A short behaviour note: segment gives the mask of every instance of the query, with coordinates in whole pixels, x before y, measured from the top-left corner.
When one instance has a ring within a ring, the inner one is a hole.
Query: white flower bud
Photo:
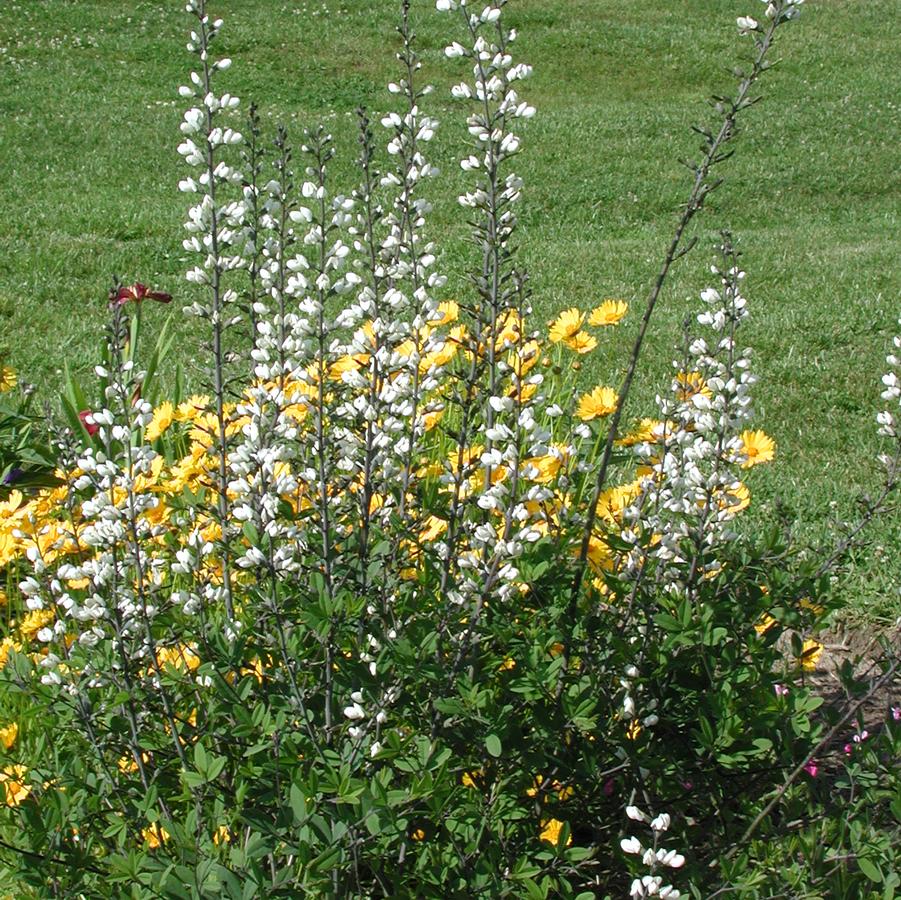
[[[623,851],[628,854],[638,854],[642,852],[642,846],[639,840],[634,837],[630,837],[621,840],[620,844]]]

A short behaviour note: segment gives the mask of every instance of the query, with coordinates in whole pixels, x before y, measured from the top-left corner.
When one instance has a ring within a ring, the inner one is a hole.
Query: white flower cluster
[[[626,808],[626,815],[633,821],[648,824],[651,830],[652,838],[650,846],[645,846],[638,838],[631,836],[621,841],[621,849],[627,854],[641,856],[642,863],[650,869],[650,873],[632,881],[629,894],[630,898],[639,898],[657,896],[666,900],[677,900],[682,894],[670,884],[663,885],[664,877],[656,872],[661,867],[676,869],[683,866],[686,858],[674,850],[658,847],[661,837],[670,827],[672,817],[667,813],[650,816],[632,804]]]
[[[655,711],[658,706],[657,698],[652,698],[645,703],[644,708],[640,709],[636,699],[637,692],[635,683],[639,676],[639,668],[632,663],[626,669],[624,675],[620,680],[620,685],[623,690],[622,707],[622,713],[624,720],[628,721],[630,730],[638,723],[644,728],[651,728],[658,724],[659,718]]]
[[[186,274],[188,281],[213,288],[213,301],[207,304],[196,302],[185,309],[191,314],[212,320],[217,326],[223,322],[225,306],[238,298],[236,292],[220,290],[220,278],[225,271],[243,266],[244,205],[241,199],[222,199],[233,194],[229,189],[242,183],[242,173],[229,163],[222,152],[243,142],[242,134],[219,120],[239,105],[240,99],[228,93],[217,95],[213,90],[213,81],[216,74],[229,68],[232,60],[225,58],[214,61],[210,57],[210,46],[221,30],[222,20],[211,21],[205,10],[205,0],[189,0],[185,8],[197,19],[197,30],[191,32],[188,50],[200,57],[201,71],[191,71],[190,84],[179,87],[180,96],[196,101],[197,105],[186,111],[181,127],[184,139],[177,149],[186,164],[199,173],[182,178],[178,188],[185,193],[200,195],[200,200],[189,209],[185,226],[188,236],[183,243],[186,249],[199,255],[201,261]]]
[[[505,289],[509,240],[516,226],[515,204],[519,199],[523,181],[515,173],[501,174],[501,167],[520,150],[521,138],[510,127],[516,120],[531,118],[536,110],[521,99],[513,85],[531,75],[531,66],[515,62],[509,50],[517,34],[502,23],[503,0],[498,0],[478,13],[468,11],[465,3],[438,1],[439,12],[460,10],[470,38],[466,46],[455,41],[444,49],[449,59],[462,58],[471,63],[472,81],[453,86],[452,97],[471,104],[472,110],[466,121],[473,148],[459,163],[464,171],[473,173],[476,186],[459,197],[460,204],[474,211],[475,237],[482,248],[484,262],[479,281],[480,306],[472,313],[481,336],[489,391],[484,408],[485,423],[480,429],[487,442],[478,458],[465,461],[462,441],[456,459],[452,458],[442,480],[451,486],[456,510],[475,506],[475,515],[460,517],[460,527],[437,547],[447,572],[452,559],[463,570],[450,597],[456,602],[495,591],[504,600],[513,594],[519,574],[515,561],[539,534],[530,524],[528,507],[548,498],[546,489],[538,485],[525,486],[527,457],[547,454],[551,433],[537,420],[532,399],[543,378],[532,370],[539,349],[525,329],[530,307],[521,277],[513,277],[514,288]],[[454,543],[465,532],[472,552],[457,558]],[[503,524],[498,527],[489,517],[501,515]]]
[[[343,716],[351,723],[348,729],[348,734],[351,739],[361,744],[368,744],[369,757],[374,757],[382,750],[381,732],[388,719],[387,709],[398,699],[399,691],[395,688],[389,688],[377,703],[368,706],[362,691],[353,691],[350,696],[351,704],[343,708]]]
[[[416,76],[422,66],[413,46],[406,9],[401,29],[403,48],[397,55],[406,75],[388,86],[389,93],[401,97],[404,108],[383,115],[380,122],[390,135],[386,149],[396,165],[379,179],[380,186],[395,192],[388,209],[372,210],[371,192],[362,185],[360,201],[369,214],[358,216],[356,249],[364,254],[368,243],[375,258],[370,281],[363,283],[357,297],[357,306],[371,316],[370,332],[358,331],[346,352],[369,354],[367,373],[355,373],[361,388],[364,382],[371,386],[368,402],[357,399],[358,412],[368,424],[364,438],[371,468],[387,488],[392,478],[399,484],[398,508],[406,514],[406,494],[425,427],[425,415],[441,413],[441,405],[423,406],[422,397],[438,386],[447,339],[445,331],[433,326],[443,319],[433,293],[445,285],[447,278],[434,270],[436,259],[434,243],[425,237],[426,218],[433,206],[421,193],[423,183],[440,172],[425,156],[425,149],[435,136],[439,122],[421,112],[420,101],[434,90],[431,85],[418,86]],[[378,516],[386,520],[392,512],[392,501],[382,505]],[[376,217],[380,236],[375,236]]]
[[[805,0],[762,0],[766,5],[765,15],[767,19],[772,20],[778,24],[798,18],[800,14],[800,8]],[[741,16],[736,19],[739,34],[743,36],[762,33],[763,29],[755,18],[748,16]]]
[[[739,290],[744,274],[732,263],[721,268],[713,266],[711,271],[719,277],[720,287],[705,289],[700,295],[707,308],[696,319],[714,333],[712,342],[700,337],[689,343],[684,361],[673,363],[678,372],[672,384],[672,397],[657,397],[664,423],[657,443],[639,444],[638,451],[648,462],[651,473],[645,480],[644,492],[630,512],[634,523],[625,536],[636,546],[628,562],[633,572],[642,571],[646,556],[656,561],[656,575],[663,589],[683,593],[699,578],[712,576],[720,567],[715,548],[735,536],[728,525],[742,504],[746,489],[734,475],[734,467],[746,460],[738,429],[750,416],[750,389],[756,380],[750,371],[749,351],[738,351],[734,334],[747,314],[747,303]]]
[[[325,306],[330,296],[345,293],[356,277],[342,271],[350,249],[336,233],[345,225],[352,202],[341,196],[328,200],[325,184],[325,164],[330,155],[328,135],[314,134],[303,151],[312,161],[299,193],[310,205],[296,204],[284,132],[280,132],[277,144],[283,153],[276,165],[279,175],[266,184],[261,223],[264,234],[259,275],[271,303],[257,302],[255,339],[252,354],[254,379],[235,411],[241,423],[240,438],[229,452],[228,461],[234,518],[255,528],[258,536],[235,562],[240,568],[266,568],[272,575],[297,571],[297,555],[307,547],[303,531],[280,514],[284,496],[297,495],[303,485],[319,486],[322,476],[316,447],[298,442],[300,421],[309,416],[321,416],[321,359],[326,355],[329,336],[335,325],[325,316]],[[256,542],[265,541],[266,553]]]
[[[889,371],[881,377],[884,388],[880,397],[888,403],[901,404],[901,379],[898,374],[901,369],[901,359],[893,352],[886,356],[886,361],[889,367]],[[897,414],[888,409],[877,413],[877,420],[880,435],[897,438],[899,436]],[[893,345],[896,350],[901,349],[901,336],[894,336]]]
[[[116,645],[128,644],[130,655],[140,657],[147,654],[147,627],[159,612],[157,590],[165,576],[161,562],[151,560],[143,548],[163,531],[152,519],[160,498],[138,491],[139,482],[151,474],[157,455],[150,446],[133,443],[133,435],[140,434],[153,418],[151,404],[137,396],[136,388],[146,376],[122,355],[128,326],[122,309],[115,308],[109,333],[108,366],[97,366],[97,374],[104,382],[105,406],[86,416],[87,424],[96,427],[95,439],[100,447],[88,446],[74,462],[78,475],[68,486],[72,498],[82,497],[79,527],[71,521],[52,545],[43,547],[40,533],[28,552],[33,574],[20,584],[29,611],[54,607],[57,617],[52,627],[41,628],[36,637],[50,647],[41,662],[44,683],[62,684],[60,663],[67,658],[69,634],[83,646],[92,647],[105,638],[112,638]],[[66,562],[52,569],[41,559],[49,550],[71,552],[72,542],[92,550],[92,555],[77,562]],[[86,596],[70,591],[70,585],[87,582],[90,587]],[[84,674],[90,678],[103,675],[89,665]]]

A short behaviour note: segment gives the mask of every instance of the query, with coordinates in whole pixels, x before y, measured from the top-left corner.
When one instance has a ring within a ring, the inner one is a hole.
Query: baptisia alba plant
[[[451,296],[431,228],[432,200],[443,184],[428,152],[437,127],[406,0],[400,8],[398,67],[382,116],[360,111],[356,183],[334,184],[332,137],[321,127],[266,137],[254,106],[245,117],[227,86],[229,60],[215,54],[222,25],[200,0],[187,3],[196,68],[184,87],[180,188],[190,199],[184,239],[195,298],[185,310],[208,326],[209,382],[196,394],[151,404],[135,388],[146,380],[129,348],[130,307],[112,304],[100,407],[91,410],[92,441],[65,440],[57,488],[4,500],[1,566],[16,574],[23,612],[2,644],[3,686],[19,720],[2,769],[17,877],[57,895],[164,897],[677,896],[715,881],[717,855],[752,802],[816,741],[812,699],[800,678],[825,600],[817,573],[790,571],[772,545],[757,547],[741,539],[735,521],[751,500],[745,471],[774,458],[775,444],[752,426],[750,358],[738,340],[748,309],[740,260],[729,234],[720,235],[699,313],[652,418],[640,418],[627,404],[647,328],[671,268],[691,248],[689,233],[764,73],[777,31],[797,15],[800,0],[777,0],[737,24],[753,55],[731,99],[720,99],[691,173],[687,196],[622,370],[593,385],[573,383],[572,365],[612,338],[630,305],[600,296],[594,310],[565,309],[546,327],[531,314],[530,281],[515,252],[518,210],[527,187],[513,169],[534,113],[504,0],[479,8],[447,0],[448,58],[462,80],[451,89],[468,143],[459,161],[468,183],[458,199],[473,245],[465,289]],[[627,834],[626,817],[651,827],[650,837]],[[794,655],[776,644],[790,630],[799,642]]]

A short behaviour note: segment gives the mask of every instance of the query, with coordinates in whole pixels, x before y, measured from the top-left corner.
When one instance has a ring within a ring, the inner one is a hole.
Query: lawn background
[[[726,181],[698,222],[699,247],[677,267],[654,323],[633,405],[635,415],[652,413],[653,395],[666,378],[683,319],[697,307],[717,229],[730,227],[743,253],[752,316],[744,338],[755,350],[758,422],[779,441],[778,465],[752,473],[756,521],[772,512],[778,497],[797,517],[797,530],[817,541],[833,532],[831,517],[851,519],[858,495],[877,486],[875,420],[883,361],[896,327],[901,291],[900,167],[901,103],[897,70],[896,0],[807,0],[801,22],[783,30],[775,54],[783,60],[760,85],[764,100],[747,115],[735,157],[721,168]],[[88,380],[104,319],[104,297],[113,274],[175,293],[177,303],[149,311],[151,324],[177,317],[181,359],[201,359],[198,330],[181,320],[179,307],[192,298],[180,242],[186,201],[175,189],[183,168],[176,152],[183,102],[176,94],[193,61],[183,48],[189,23],[180,3],[25,0],[3,3],[0,38],[0,355],[54,405],[65,361]],[[540,324],[572,304],[587,310],[607,296],[633,301],[629,327],[612,335],[579,374],[585,384],[617,383],[627,345],[689,183],[676,159],[698,152],[690,124],[711,119],[704,97],[732,89],[731,68],[751,46],[735,32],[736,15],[763,15],[759,0],[510,0],[508,17],[521,33],[514,52],[535,68],[522,93],[539,111],[525,131],[525,153],[514,167],[526,180],[519,240]],[[337,191],[353,189],[354,107],[362,102],[377,113],[391,106],[383,84],[395,77],[395,0],[329,0],[319,3],[225,0],[208,5],[226,20],[219,51],[235,60],[218,87],[259,103],[267,126],[283,120],[296,132],[321,121],[333,132],[341,158],[334,168]],[[472,253],[455,199],[464,182],[454,161],[464,151],[465,129],[447,94],[463,67],[442,57],[441,47],[461,35],[429,2],[413,0],[427,78],[437,85],[431,109],[444,123],[429,153],[442,168],[432,221],[451,298],[466,289],[463,274]],[[899,518],[887,517],[871,533],[872,545],[857,555],[848,590],[849,610],[875,623],[900,615]],[[196,386],[204,375],[192,361],[187,372]]]

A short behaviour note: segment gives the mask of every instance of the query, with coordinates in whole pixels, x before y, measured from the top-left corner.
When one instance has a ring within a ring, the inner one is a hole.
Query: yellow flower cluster
[[[597,338],[582,329],[586,319],[585,314],[573,306],[559,314],[549,325],[549,340],[553,343],[561,343],[577,353],[583,354],[593,351],[598,345]],[[618,324],[628,311],[628,305],[622,300],[605,300],[602,304],[593,310],[588,317],[588,325],[596,327],[603,327]]]
[[[15,388],[18,382],[17,373],[12,367],[2,365],[0,368],[0,393],[8,392]]]
[[[5,804],[9,807],[19,806],[22,802],[28,798],[32,790],[31,785],[26,782],[26,778],[28,771],[24,765],[11,765],[0,768],[0,784],[3,790]]]

